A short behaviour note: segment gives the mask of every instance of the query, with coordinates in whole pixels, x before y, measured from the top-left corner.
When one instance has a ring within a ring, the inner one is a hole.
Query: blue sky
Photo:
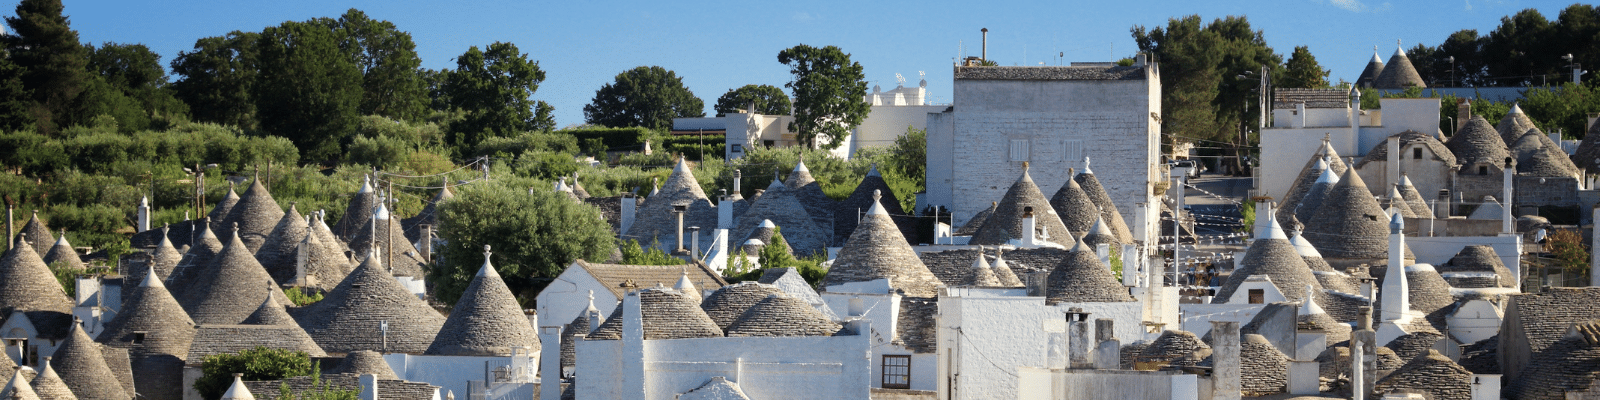
[[[548,77],[534,97],[554,104],[559,127],[583,122],[581,107],[618,73],[639,65],[658,65],[675,71],[709,108],[723,92],[747,84],[781,85],[789,80],[787,68],[775,60],[777,52],[794,44],[838,45],[864,66],[869,82],[893,89],[897,72],[915,85],[919,71],[925,71],[934,102],[950,102],[951,66],[964,42],[967,56],[978,54],[981,27],[990,29],[989,57],[1005,65],[1055,64],[1061,52],[1065,61],[1107,61],[1133,54],[1136,49],[1128,30],[1134,25],[1161,26],[1170,18],[1197,13],[1207,21],[1228,15],[1246,15],[1276,51],[1287,56],[1294,46],[1307,45],[1334,80],[1354,80],[1377,45],[1384,59],[1394,52],[1396,40],[1434,45],[1459,29],[1493,30],[1501,17],[1533,7],[1552,19],[1572,1],[1410,0],[1091,1],[935,1],[913,2],[861,1],[584,1],[562,2],[498,1],[374,1],[64,0],[67,12],[82,41],[97,44],[108,41],[146,44],[169,62],[178,52],[191,49],[196,39],[239,30],[253,31],[285,21],[337,16],[350,8],[361,9],[374,19],[389,20],[412,35],[425,68],[454,68],[453,58],[472,46],[508,40],[541,64]],[[17,0],[0,2],[0,14],[12,15]]]

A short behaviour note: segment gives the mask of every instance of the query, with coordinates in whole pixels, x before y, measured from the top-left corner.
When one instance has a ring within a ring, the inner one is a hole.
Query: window
[[[910,367],[910,355],[884,355],[882,369],[882,387],[888,389],[909,389]]]
[[[1063,142],[1062,156],[1062,160],[1070,163],[1080,161],[1083,159],[1083,148],[1081,140],[1067,140]]]
[[[1413,151],[1413,158],[1416,159],[1422,159],[1423,157],[1423,150],[1420,148],[1414,148]]]
[[[766,147],[772,147],[775,145],[775,141],[771,140],[763,140],[763,146]]]
[[[743,145],[741,144],[733,144],[731,148],[731,152],[734,153],[742,153],[743,151]]]
[[[1484,175],[1484,176],[1488,175],[1488,170],[1486,166],[1479,166],[1478,169],[1478,175]]]
[[[1029,145],[1028,140],[1022,139],[1014,139],[1010,141],[1009,155],[1010,161],[1028,161],[1029,153]]]
[[[141,344],[145,341],[147,332],[135,332],[133,337],[132,344]]]
[[[1249,304],[1264,304],[1264,289],[1248,289],[1248,300]]]

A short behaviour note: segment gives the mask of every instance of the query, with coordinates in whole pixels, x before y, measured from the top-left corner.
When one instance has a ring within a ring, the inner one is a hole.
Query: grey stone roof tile
[[[360,230],[367,229],[370,225],[373,210],[377,207],[378,203],[376,194],[370,183],[370,178],[364,177],[363,185],[357,192],[352,195],[342,216],[336,224],[331,227],[331,231],[340,239],[346,241],[351,241]]]
[[[901,234],[880,203],[870,209],[848,241],[839,252],[821,285],[825,289],[830,286],[853,282],[863,282],[886,278],[890,280],[890,287],[897,289],[910,296],[932,297],[942,282],[930,272]]]
[[[778,226],[795,254],[804,255],[825,250],[832,237],[831,216],[827,225],[818,225],[800,198],[800,193],[795,189],[779,187],[767,191],[761,198],[752,203],[749,209],[740,217],[734,227],[733,232],[753,232],[762,221],[770,220]]]
[[[1590,173],[1600,173],[1600,124],[1590,125],[1584,137],[1577,149],[1570,157],[1575,166],[1584,170]]]
[[[1458,362],[1461,366],[1474,373],[1481,374],[1501,374],[1498,351],[1499,336],[1495,335],[1487,339],[1462,347],[1462,353]]]
[[[715,290],[728,284],[718,274],[702,263],[660,266],[592,263],[580,259],[573,261],[618,298],[626,294],[627,290],[623,285],[630,282],[635,287],[674,286],[685,272],[689,272],[690,279],[700,290]]]
[[[705,313],[715,322],[718,327],[725,330],[749,309],[770,296],[784,293],[782,289],[775,285],[756,282],[742,282],[737,284],[728,285],[716,290],[701,301],[700,306]]]
[[[233,354],[260,346],[270,348],[304,352],[313,357],[326,357],[327,353],[313,341],[309,340],[299,327],[291,325],[198,325],[196,329],[194,341],[185,360],[189,366],[199,366],[207,356],[219,354]]]
[[[1143,66],[1099,66],[1088,66],[1023,67],[1015,66],[1010,67],[996,66],[956,67],[954,80],[1142,80],[1147,79]]]
[[[110,366],[107,365],[105,357],[98,344],[94,343],[80,327],[75,324],[71,332],[52,357],[52,366],[61,379],[80,400],[126,400],[130,398]]]
[[[1494,273],[1497,277],[1499,287],[1515,287],[1514,277],[1511,272],[1502,262],[1491,246],[1484,245],[1467,245],[1447,263],[1435,268],[1442,274],[1467,272],[1474,273]]]
[[[1291,242],[1285,238],[1278,223],[1274,220],[1270,222],[1272,232],[1264,237],[1258,237],[1250,245],[1240,263],[1240,267],[1231,273],[1214,298],[1214,303],[1221,304],[1226,303],[1243,283],[1253,275],[1266,275],[1278,290],[1290,301],[1298,301],[1305,297],[1305,289],[1308,285],[1318,292],[1322,289],[1320,282]]]
[[[442,203],[455,197],[454,193],[449,188],[449,182],[447,177],[440,191],[426,203],[423,209],[415,215],[401,220],[407,239],[412,242],[419,242],[421,233],[420,225],[432,225],[436,230],[438,226],[437,214]],[[615,219],[617,208],[601,207],[602,213],[606,215],[608,220]],[[593,204],[592,199],[585,195],[585,201]],[[620,199],[620,197],[614,197],[609,199]]]
[[[297,259],[294,255],[295,250],[309,234],[309,226],[307,220],[298,211],[295,204],[291,203],[289,210],[282,215],[266,238],[262,245],[258,247],[255,253],[257,260],[269,273],[275,281],[282,283],[294,280],[296,273],[296,266]]]
[[[1518,400],[1566,400],[1569,392],[1586,391],[1600,376],[1600,346],[1591,335],[1576,335],[1570,336],[1563,334],[1546,346],[1536,347],[1528,364],[1516,379],[1511,379],[1502,392],[1505,397]],[[1596,320],[1572,324],[1579,330],[1594,331],[1600,324]]]
[[[1100,216],[1109,226],[1116,236],[1118,243],[1133,243],[1133,237],[1130,229],[1121,215],[1116,203],[1112,201],[1110,197],[1091,170],[1086,166],[1084,170],[1078,173],[1074,178],[1087,196],[1093,201],[1100,212]],[[1087,158],[1084,164],[1088,164]]]
[[[251,185],[223,219],[223,225],[229,227],[237,226],[242,240],[253,253],[262,247],[284,214],[283,210],[258,178],[253,180]]]
[[[1282,200],[1278,206],[1276,214],[1280,221],[1288,221],[1293,217],[1301,221],[1307,220],[1320,204],[1323,195],[1308,195],[1321,177],[1325,169],[1331,169],[1333,173],[1332,178],[1336,178],[1344,173],[1348,166],[1343,161],[1325,138],[1321,147],[1310,156],[1294,182],[1286,193],[1282,194]],[[1302,214],[1307,218],[1297,218]],[[1306,203],[1309,201],[1316,202],[1311,204]]]
[[[220,199],[216,205],[205,217],[208,221],[209,227],[214,231],[225,231],[229,225],[223,224],[227,216],[240,200],[240,196],[236,192],[235,184],[232,180],[228,180],[229,186],[228,192]]]
[[[44,221],[38,217],[38,210],[33,210],[29,221],[18,231],[28,239],[36,254],[42,257],[49,252],[51,246],[55,243],[56,239]]]
[[[49,251],[44,255],[43,260],[47,265],[49,264],[64,263],[69,269],[82,270],[86,268],[85,264],[67,239],[65,229],[62,234],[51,247]]]
[[[1063,302],[1074,303],[1105,302],[1131,302],[1135,300],[1121,283],[1116,280],[1108,266],[1101,262],[1093,249],[1080,242],[1067,255],[1048,275],[1048,284],[1046,288],[1046,304],[1054,304]]]
[[[725,329],[728,337],[743,336],[830,336],[839,331],[842,327],[801,299],[784,293],[770,295],[745,311],[742,315]]]
[[[1482,116],[1473,116],[1462,128],[1452,135],[1446,143],[1447,148],[1454,154],[1459,162],[1464,165],[1471,165],[1479,163],[1484,163],[1495,166],[1502,166],[1506,158],[1510,156],[1507,144],[1489,123]]]
[[[1099,210],[1094,201],[1085,194],[1076,180],[1068,179],[1050,199],[1050,204],[1069,232],[1089,232],[1094,226],[1100,215]],[[1075,172],[1069,170],[1069,175],[1076,175]]]
[[[377,257],[369,257],[332,290],[328,292],[323,300],[306,307],[295,317],[323,350],[339,353],[361,350],[382,350],[385,342],[379,323],[387,320],[389,328],[387,339],[388,351],[415,354],[423,353],[433,341],[446,319],[403,286],[383,268]]]
[[[165,284],[175,297],[182,301],[186,299],[193,284],[209,268],[214,264],[214,260],[222,251],[225,247],[211,229],[209,221],[204,220],[199,223],[200,233],[193,246],[188,249],[179,263],[169,275]]]
[[[61,378],[47,358],[42,369],[34,378],[31,383],[34,390],[41,400],[75,400],[79,399]]]
[[[1141,352],[1141,356],[1148,361],[1157,362],[1172,362],[1202,351],[1209,352],[1210,347],[1196,335],[1190,332],[1179,330],[1165,330]]]
[[[1426,349],[1423,353],[1411,358],[1407,363],[1378,381],[1374,386],[1377,393],[1386,393],[1402,389],[1422,392],[1433,400],[1470,400],[1472,396],[1472,373],[1449,358],[1441,355],[1436,350]]]
[[[1458,164],[1454,155],[1447,146],[1432,135],[1422,133],[1412,130],[1408,130],[1391,136],[1398,136],[1402,149],[1411,144],[1425,147],[1446,166],[1453,166]],[[1356,163],[1355,168],[1362,168],[1367,164],[1373,162],[1387,162],[1388,150],[1387,139],[1380,142],[1368,151],[1364,157]]]
[[[239,324],[254,313],[267,296],[279,297],[280,304],[288,301],[278,289],[278,285],[250,252],[238,234],[231,235],[227,246],[213,259],[213,263],[194,280],[191,287],[179,297],[186,311],[196,324]]]
[[[767,268],[757,282],[776,286],[789,295],[800,299],[811,305],[824,315],[831,319],[837,319],[837,315],[826,305],[821,297],[795,268]]]
[[[1036,228],[1044,232],[1037,237],[1043,240],[1070,247],[1076,240],[1077,236],[1066,228],[1054,209],[1031,178],[1025,165],[1023,172],[1003,196],[995,210],[972,237],[968,244],[981,245],[1006,245],[1010,240],[1023,238],[1027,233],[1022,231],[1024,219],[1030,210],[1035,220]]]
[[[376,224],[357,231],[355,235],[349,243],[351,251],[357,255],[355,262],[364,261],[364,255],[374,252],[372,246],[373,242],[379,245],[376,253],[394,276],[421,278],[425,276],[425,264],[415,246],[405,238],[403,229],[397,219],[393,218],[386,208],[380,205],[378,210],[368,223],[376,220]]]
[[[1385,66],[1378,56],[1375,51],[1373,58],[1359,75],[1355,85],[1362,87],[1371,87],[1373,82],[1381,75]]]
[[[1348,169],[1335,186],[1330,189],[1323,203],[1308,221],[1303,236],[1323,254],[1324,258],[1341,259],[1382,259],[1387,257],[1389,220],[1388,215],[1376,202],[1355,169]],[[1407,246],[1404,259],[1415,259]]]
[[[641,314],[641,321],[645,340],[715,337],[723,336],[723,332],[709,316],[688,297],[674,290],[665,288],[648,288],[638,291]],[[589,340],[620,340],[622,332],[622,309],[625,302],[621,302],[613,311],[609,317],[585,339]]]
[[[1427,84],[1423,80],[1404,52],[1398,49],[1385,64],[1382,70],[1372,82],[1372,87],[1382,89],[1402,89],[1412,86],[1426,88]]]
[[[30,245],[18,245],[7,251],[0,259],[0,310],[43,311],[54,311],[70,314],[75,303],[65,292],[51,271]],[[27,244],[25,237],[17,239],[22,243]]]
[[[1349,90],[1336,88],[1332,89],[1282,88],[1273,88],[1273,109],[1295,109],[1297,104],[1305,103],[1307,109],[1322,108],[1348,109],[1350,104]]]
[[[161,227],[161,239],[156,248],[152,254],[152,265],[155,269],[158,279],[164,280],[168,278],[182,259],[183,253],[174,247],[173,243],[167,233],[171,229],[168,227]],[[142,280],[143,276],[129,276],[136,281]]]
[[[874,164],[849,197],[837,204],[833,214],[833,244],[838,245],[846,242],[857,226],[859,217],[869,209],[873,201],[872,194],[876,192],[881,194],[884,208],[892,217],[906,214],[898,199],[878,172],[877,165]],[[897,221],[903,235],[909,238],[915,236],[914,226]]]
[[[124,292],[124,300],[121,312],[104,325],[102,332],[98,336],[98,341],[109,346],[125,348],[136,358],[151,355],[186,356],[194,335],[193,322],[156,276],[152,276],[147,272],[147,278],[138,286]]]
[[[830,234],[824,239],[827,246],[834,245],[833,236],[834,211],[840,204],[828,197],[822,190],[820,185],[811,174],[802,159],[790,174],[785,184],[787,188],[793,191],[793,195],[797,198],[812,220],[815,226]]]
[[[998,202],[992,202],[990,207],[976,214],[967,220],[967,222],[956,230],[952,235],[961,236],[969,236],[973,235],[985,224],[987,220],[998,208]]]
[[[14,369],[11,379],[0,390],[0,398],[22,400],[41,400],[39,396],[36,394],[20,369]]]
[[[1536,129],[1536,126],[1530,118],[1521,110],[1520,105],[1514,103],[1512,107],[1495,126],[1495,130],[1501,137],[1503,142],[1510,144],[1515,142],[1527,132],[1532,129]]]
[[[331,372],[358,375],[374,375],[383,380],[400,380],[388,363],[383,358],[381,354],[375,351],[363,350],[348,352],[336,369]]]
[[[652,194],[636,211],[635,221],[623,236],[648,244],[658,239],[661,243],[674,243],[677,233],[677,218],[673,212],[674,205],[688,205],[688,210],[684,217],[684,227],[695,226],[708,227],[717,226],[717,211],[711,204],[686,161],[680,158],[672,173],[660,188],[658,193]],[[741,230],[737,229],[733,232],[749,232],[748,228]]]
[[[458,300],[426,354],[441,355],[510,356],[514,347],[531,347],[536,353],[540,346],[539,338],[527,316],[523,312],[514,295],[488,259],[489,253],[486,245],[485,252],[485,262]]]

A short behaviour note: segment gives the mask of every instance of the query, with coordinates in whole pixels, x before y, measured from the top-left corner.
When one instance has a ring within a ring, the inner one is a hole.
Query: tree
[[[202,376],[194,382],[193,387],[204,399],[219,399],[226,391],[233,381],[232,373],[242,373],[244,380],[254,381],[275,380],[298,376],[309,376],[317,371],[306,352],[257,346],[255,348],[241,351],[236,354],[218,354],[205,357],[201,366]]]
[[[1280,78],[1279,86],[1289,88],[1305,88],[1312,89],[1328,87],[1327,77],[1330,72],[1322,68],[1306,46],[1297,46],[1287,62],[1285,74]]]
[[[235,31],[223,36],[198,39],[192,51],[182,52],[171,62],[172,73],[184,77],[171,85],[175,95],[189,107],[191,117],[197,121],[230,125],[245,129],[255,129],[257,108],[250,91],[256,80],[258,59],[257,44],[260,34],[252,32]]]
[[[348,54],[361,72],[363,94],[359,108],[361,115],[381,115],[400,120],[415,121],[422,117],[428,101],[423,79],[419,72],[420,60],[415,51],[415,45],[410,34],[400,30],[390,21],[370,19],[363,11],[351,8],[337,20],[325,20],[339,37],[339,47]]]
[[[16,7],[16,16],[5,18],[13,33],[6,37],[7,50],[12,61],[23,69],[22,80],[23,86],[32,96],[31,112],[39,132],[52,135],[69,122],[73,101],[83,90],[89,78],[86,49],[79,43],[77,32],[71,29],[68,19],[63,13],[64,7],[60,0],[23,0]]]
[[[693,94],[674,72],[658,66],[640,66],[617,75],[612,83],[603,85],[596,93],[590,104],[585,106],[583,110],[588,123],[610,127],[629,127],[638,126],[656,130],[667,130],[671,128],[673,118],[704,117],[704,102]]]
[[[530,124],[530,130],[542,132],[548,132],[556,129],[556,122],[553,115],[554,107],[545,101],[539,100],[535,102],[535,110],[534,117]]]
[[[1482,55],[1493,81],[1498,84],[1509,85],[1536,85],[1544,82],[1537,75],[1554,71],[1556,66],[1562,63],[1558,54],[1566,53],[1553,48],[1555,41],[1551,34],[1553,30],[1548,20],[1535,9],[1529,8],[1507,17],[1502,17],[1501,22],[1485,39]]]
[[[754,102],[754,113],[766,115],[788,115],[792,107],[791,101],[781,88],[769,85],[756,85],[753,84],[730,90],[718,98],[714,108],[718,115],[732,113],[742,109],[748,110]]]
[[[506,136],[533,129],[536,103],[531,98],[545,78],[545,73],[512,43],[496,42],[487,47],[487,51],[482,51],[475,45],[457,58],[457,69],[445,75],[444,93],[452,108],[464,112],[463,119],[451,125],[448,141],[464,155],[487,137]]]
[[[482,265],[484,245],[492,245],[493,263],[512,291],[525,302],[530,301],[539,290],[575,259],[604,260],[615,246],[610,228],[595,208],[573,200],[565,194],[549,190],[548,183],[538,183],[538,191],[507,186],[496,180],[460,187],[456,198],[443,204],[438,213],[440,234],[448,243],[440,249],[441,262],[430,271],[429,281],[435,286],[435,296],[446,303],[454,303]]]
[[[122,44],[107,41],[99,48],[89,47],[89,67],[92,81],[80,96],[74,122],[80,124],[100,115],[113,115],[118,122],[120,131],[130,133],[151,128],[152,119],[168,122],[173,119],[185,119],[188,113],[187,106],[176,98],[168,85],[168,78],[158,55],[142,44]]]
[[[1143,26],[1134,26],[1131,31],[1141,51],[1153,53],[1161,64],[1164,91],[1162,101],[1162,124],[1175,140],[1220,142],[1229,146],[1232,158],[1226,159],[1236,172],[1247,170],[1238,164],[1253,138],[1249,135],[1255,128],[1262,105],[1257,100],[1261,89],[1259,73],[1264,69],[1269,76],[1282,77],[1283,59],[1268,46],[1261,31],[1252,29],[1246,18],[1233,16],[1217,19],[1203,26],[1197,14],[1185,17],[1170,19],[1167,26],[1147,31]],[[1214,149],[1209,155],[1219,154]]]
[[[803,145],[834,149],[842,145],[852,129],[861,123],[870,111],[870,104],[865,101],[867,87],[862,67],[859,63],[851,61],[850,56],[834,45],[818,48],[802,44],[778,52],[778,61],[789,66],[792,80],[784,86],[793,91],[795,120],[788,125]]]
[[[334,33],[325,26],[303,22],[285,22],[281,26],[264,28],[257,42],[259,74],[252,93],[259,115],[261,126],[266,132],[293,140],[305,159],[322,161],[335,159],[341,152],[341,147],[356,128],[360,116],[359,109],[362,94],[360,70],[339,48]]]
[[[7,131],[18,131],[35,125],[30,110],[30,95],[23,83],[24,69],[8,58],[0,57],[0,130]]]
[[[658,241],[647,247],[641,246],[637,240],[631,239],[621,240],[619,247],[622,258],[622,264],[633,265],[683,265],[684,260],[676,258],[661,250],[662,246]]]

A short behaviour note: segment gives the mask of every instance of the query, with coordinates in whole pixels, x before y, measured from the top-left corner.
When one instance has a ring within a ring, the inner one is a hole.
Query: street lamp
[[[1451,85],[1457,85],[1456,80],[1456,72],[1454,64],[1456,59],[1452,56],[1448,56],[1446,61],[1451,64],[1451,70],[1452,76]]]
[[[1587,73],[1587,71],[1581,71],[1581,63],[1574,62],[1574,58],[1572,54],[1569,53],[1560,57],[1565,61],[1571,63],[1567,66],[1572,69],[1572,82],[1576,84],[1581,84],[1581,75]]]

